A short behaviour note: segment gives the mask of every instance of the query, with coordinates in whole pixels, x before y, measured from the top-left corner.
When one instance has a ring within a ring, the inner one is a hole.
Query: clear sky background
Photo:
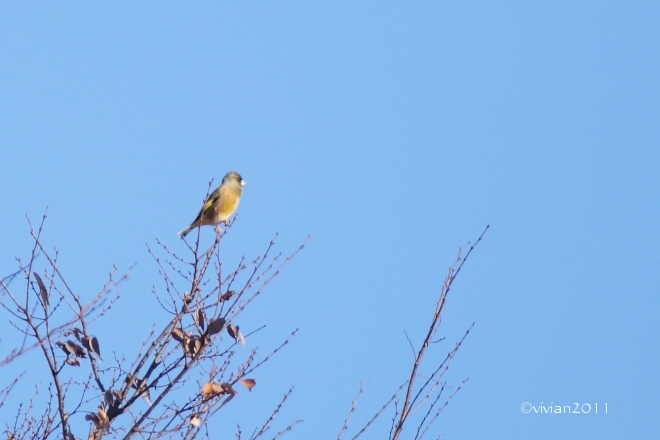
[[[222,244],[227,264],[262,253],[277,231],[277,249],[292,253],[310,233],[313,239],[242,319],[242,329],[268,326],[247,342],[267,350],[300,327],[291,344],[254,376],[260,382],[251,393],[243,393],[211,425],[215,438],[232,438],[237,421],[249,432],[264,420],[290,386],[296,387],[274,430],[298,418],[305,420],[284,439],[336,438],[362,380],[368,380],[351,428],[359,428],[409,375],[412,358],[404,330],[417,342],[423,337],[446,271],[461,247],[492,225],[458,278],[448,303],[434,359],[441,359],[472,323],[476,323],[446,378],[453,384],[470,378],[436,423],[434,432],[450,439],[654,438],[658,434],[660,266],[660,5],[656,2],[283,2],[112,2],[4,2],[0,7],[0,274],[16,270],[15,256],[27,257],[31,249],[25,212],[37,220],[49,206],[45,244],[59,249],[62,268],[75,290],[84,296],[99,291],[114,263],[124,271],[136,263],[118,306],[93,329],[106,353],[128,351],[126,341],[165,319],[149,290],[163,285],[145,244],[155,247],[156,237],[182,253],[186,249],[176,234],[195,217],[210,181],[235,168],[248,181],[235,225]],[[522,414],[522,404],[599,404],[599,414]],[[390,414],[364,438],[386,439]],[[11,349],[10,330],[2,325],[1,353]],[[204,228],[201,240],[212,241],[212,228]]]

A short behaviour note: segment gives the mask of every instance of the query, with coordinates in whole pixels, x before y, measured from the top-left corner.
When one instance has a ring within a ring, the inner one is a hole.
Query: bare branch
[[[351,408],[344,422],[344,424],[338,436],[338,440],[341,440],[341,438],[348,427],[348,424],[355,410],[358,401],[363,392],[364,381],[363,380],[360,384],[360,388],[358,393],[356,397],[352,402]]]

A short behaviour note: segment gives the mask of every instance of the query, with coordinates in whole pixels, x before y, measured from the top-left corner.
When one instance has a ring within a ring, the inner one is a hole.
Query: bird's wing
[[[200,213],[205,211],[207,210],[214,205],[219,198],[220,197],[220,193],[219,188],[211,194],[205,203]]]
[[[191,225],[195,225],[196,223],[200,222],[204,213],[215,204],[220,197],[220,188],[217,188],[208,198],[199,212],[197,216]]]

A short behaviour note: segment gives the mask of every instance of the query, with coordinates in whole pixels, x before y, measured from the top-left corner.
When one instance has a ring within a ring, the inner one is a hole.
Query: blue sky
[[[227,264],[260,254],[278,231],[278,249],[289,254],[311,233],[311,242],[244,317],[243,329],[268,326],[249,343],[270,348],[299,326],[292,344],[257,375],[258,386],[213,423],[213,431],[229,439],[238,420],[247,428],[259,424],[292,384],[296,388],[279,421],[305,420],[285,439],[335,438],[362,380],[368,380],[352,427],[368,420],[407,376],[412,361],[404,330],[416,341],[423,336],[443,279],[460,246],[476,239],[487,224],[492,226],[459,277],[450,298],[440,332],[447,340],[434,355],[439,359],[473,322],[477,322],[449,372],[452,383],[471,378],[438,420],[435,430],[449,438],[652,438],[659,430],[655,397],[660,393],[658,340],[660,212],[660,6],[654,2],[569,2],[434,2],[230,3],[117,2],[110,4],[6,2],[0,8],[0,135],[1,165],[0,274],[14,272],[16,256],[26,257],[31,251],[25,213],[39,219],[48,205],[46,243],[59,249],[62,267],[77,292],[97,292],[114,264],[124,271],[137,262],[116,309],[94,329],[107,351],[120,350],[128,335],[148,331],[151,322],[135,322],[136,328],[115,324],[159,317],[150,289],[159,283],[157,268],[145,249],[159,239],[181,253],[186,249],[175,234],[195,217],[210,181],[235,168],[248,181],[236,224],[222,244]],[[522,414],[523,402],[535,405],[608,404],[608,414],[556,415]],[[385,438],[386,421],[365,438]],[[8,329],[3,329],[2,352],[9,349]],[[201,239],[211,241],[212,231],[206,227]]]

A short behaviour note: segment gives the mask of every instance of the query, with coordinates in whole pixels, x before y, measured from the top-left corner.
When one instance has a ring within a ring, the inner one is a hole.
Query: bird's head
[[[243,179],[240,174],[234,171],[231,171],[225,175],[223,179],[222,184],[230,184],[236,186],[241,187],[247,184],[247,182],[243,180]]]

